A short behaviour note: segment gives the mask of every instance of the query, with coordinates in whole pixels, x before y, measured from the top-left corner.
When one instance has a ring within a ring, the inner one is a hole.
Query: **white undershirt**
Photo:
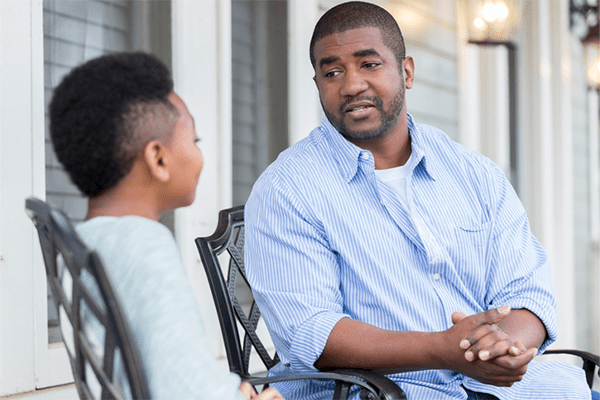
[[[410,211],[409,203],[407,197],[407,179],[413,170],[414,156],[414,152],[412,152],[408,160],[404,165],[392,168],[380,170],[375,170],[376,176],[391,189],[397,196],[404,207]]]

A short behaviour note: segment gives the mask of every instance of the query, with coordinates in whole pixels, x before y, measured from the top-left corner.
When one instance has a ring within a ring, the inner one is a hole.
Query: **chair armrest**
[[[346,369],[337,369],[329,372],[319,372],[311,374],[304,374],[275,377],[248,377],[242,379],[253,385],[262,385],[294,380],[309,379],[332,380],[336,382],[336,387],[334,399],[346,399],[348,395],[350,387],[355,385],[361,388],[361,398],[370,399],[393,400],[406,400],[407,398],[402,389],[394,382],[385,376],[373,371],[368,370]]]
[[[554,350],[547,350],[541,355],[560,354],[566,354],[573,355],[579,357],[583,360],[583,368],[585,372],[588,385],[591,388],[593,384],[593,380],[594,374],[595,369],[600,367],[600,357],[594,354],[584,351],[568,349],[556,349]],[[600,368],[598,371],[598,375],[600,378]]]
[[[370,385],[380,391],[381,396],[376,398],[388,400],[396,400],[407,399],[407,397],[399,385],[384,375],[375,371],[355,369],[337,369],[333,371],[334,373],[354,376],[365,380]]]

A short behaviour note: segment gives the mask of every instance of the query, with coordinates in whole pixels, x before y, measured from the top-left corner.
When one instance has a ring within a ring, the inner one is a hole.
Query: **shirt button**
[[[362,159],[366,161],[367,160],[369,160],[369,155],[366,153],[362,153],[361,156]]]
[[[440,279],[440,275],[439,273],[435,273],[433,276],[434,280],[436,280],[436,281]]]

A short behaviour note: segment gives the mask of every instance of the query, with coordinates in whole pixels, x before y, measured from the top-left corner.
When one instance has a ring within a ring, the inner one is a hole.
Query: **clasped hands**
[[[511,314],[511,309],[508,305],[497,308],[467,317],[464,313],[456,312],[451,315],[454,326],[444,332],[448,335],[449,342],[445,342],[451,347],[446,355],[449,368],[484,383],[499,386],[510,386],[523,378],[529,363],[537,354],[538,348],[527,349],[520,341],[515,341],[504,332],[498,324]]]

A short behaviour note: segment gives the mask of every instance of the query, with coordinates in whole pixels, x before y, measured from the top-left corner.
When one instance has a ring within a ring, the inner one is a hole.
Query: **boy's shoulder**
[[[126,216],[124,217],[97,217],[80,224],[75,228],[83,240],[91,249],[97,250],[103,258],[115,258],[119,257],[144,259],[157,256],[178,258],[179,254],[173,235],[167,227],[160,223],[149,219],[136,216]]]
[[[166,226],[156,221],[146,218],[131,215],[131,216],[116,217],[104,216],[93,218],[87,221],[80,223],[76,228],[78,232],[86,232],[84,233],[96,232],[113,236],[117,236],[122,238],[126,238],[137,235],[148,236],[160,235],[173,236]]]

